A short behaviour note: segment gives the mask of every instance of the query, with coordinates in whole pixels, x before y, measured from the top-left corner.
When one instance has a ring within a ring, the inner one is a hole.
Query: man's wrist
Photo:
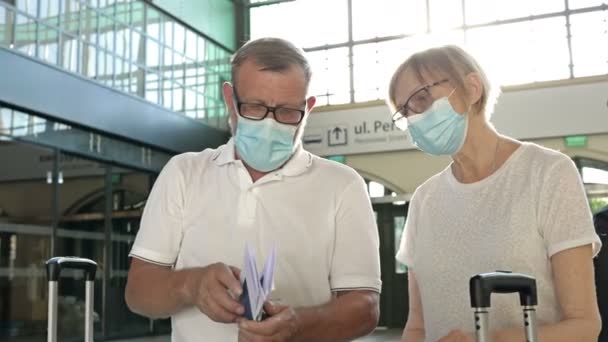
[[[310,334],[312,327],[317,327],[320,321],[321,313],[318,308],[314,308],[300,308],[294,309],[294,313],[295,317],[294,322],[294,334],[291,340],[294,342],[310,341],[313,336],[310,336]],[[306,334],[308,331],[308,335]]]
[[[177,300],[185,306],[191,306],[195,304],[196,294],[200,285],[200,278],[193,269],[187,269],[179,271],[181,273],[175,278],[176,282],[175,287],[177,296]]]
[[[302,309],[297,309],[293,308],[294,314],[294,318],[293,331],[292,340],[294,341],[298,341],[300,336],[301,336],[303,321]]]

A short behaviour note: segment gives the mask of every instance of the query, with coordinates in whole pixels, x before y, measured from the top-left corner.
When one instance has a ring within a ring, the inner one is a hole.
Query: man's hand
[[[281,342],[290,341],[294,338],[298,331],[296,311],[289,306],[274,304],[268,301],[264,307],[266,312],[270,317],[263,321],[259,322],[247,320],[241,320],[239,323],[239,342]]]
[[[475,342],[475,338],[473,335],[462,332],[464,331],[458,330],[452,330],[449,334],[439,339],[437,342]]]
[[[241,271],[237,268],[220,263],[216,263],[200,269],[193,271],[187,285],[187,293],[190,302],[211,319],[216,322],[227,323],[235,322],[237,318],[244,314],[244,307],[237,301],[242,292],[242,288],[238,278]]]

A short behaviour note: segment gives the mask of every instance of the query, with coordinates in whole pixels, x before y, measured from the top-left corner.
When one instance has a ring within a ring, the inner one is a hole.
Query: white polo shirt
[[[314,156],[300,147],[285,166],[253,183],[241,160],[235,160],[234,144],[231,139],[226,145],[196,153],[185,153],[172,158],[160,174],[147,201],[140,228],[130,255],[143,260],[180,269],[203,266],[218,262],[242,268],[245,242],[255,251],[260,271],[271,247],[276,246],[277,258],[274,290],[270,297],[295,307],[319,305],[330,300],[332,291],[355,289],[369,289],[380,292],[379,243],[377,229],[364,181],[354,170],[344,165]],[[182,311],[172,317],[172,342],[201,341],[237,341],[237,325],[214,323],[194,307]]]

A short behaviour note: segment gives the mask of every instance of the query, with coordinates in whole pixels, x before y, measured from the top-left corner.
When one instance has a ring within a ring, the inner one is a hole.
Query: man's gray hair
[[[231,71],[232,83],[236,85],[236,77],[239,67],[248,60],[251,59],[262,67],[260,70],[278,72],[283,72],[289,69],[293,66],[297,66],[303,70],[307,88],[310,81],[312,74],[311,68],[303,50],[286,40],[278,38],[262,38],[249,41],[238,50],[231,59]]]

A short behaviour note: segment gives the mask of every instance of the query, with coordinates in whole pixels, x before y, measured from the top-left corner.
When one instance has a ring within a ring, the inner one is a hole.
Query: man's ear
[[[316,103],[316,97],[314,96],[310,96],[306,101],[306,110],[307,112],[311,112],[314,107]]]
[[[234,100],[233,101],[234,94],[234,90],[232,84],[229,82],[224,82],[222,86],[222,92],[227,111],[232,111]]]
[[[234,88],[230,82],[224,82],[222,86],[222,92],[226,108],[229,115],[228,120],[229,128],[233,136],[235,134],[237,115],[235,109]]]

